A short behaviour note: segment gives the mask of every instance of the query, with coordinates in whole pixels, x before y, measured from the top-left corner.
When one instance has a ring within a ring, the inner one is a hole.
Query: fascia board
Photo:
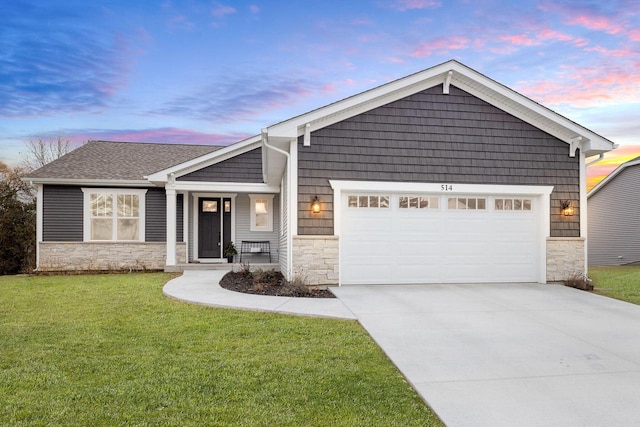
[[[362,113],[429,88],[444,82],[447,72],[461,64],[454,61],[449,61],[439,65],[352,96],[272,126],[268,128],[269,137],[296,138],[304,133],[304,127],[307,123],[311,124],[311,131],[319,129]]]
[[[89,179],[77,179],[55,178],[35,178],[23,177],[22,181],[34,184],[65,185],[92,186],[130,187],[154,187],[154,184],[146,180],[121,180],[113,179],[109,180]]]
[[[587,139],[590,144],[589,149],[609,151],[613,149],[614,144],[605,138],[519,93],[471,69],[465,67],[467,72],[454,73],[452,84],[485,101],[551,134],[568,143],[574,136],[581,136]],[[460,78],[460,74],[488,89],[488,93],[477,89]],[[547,124],[541,117],[555,123],[566,131],[565,135]],[[524,111],[513,107],[509,102],[504,102],[505,98],[523,107]]]
[[[263,193],[280,193],[280,185],[271,185],[260,183],[246,183],[224,182],[181,181],[176,181],[175,183],[167,184],[166,188],[181,191],[214,192],[234,192],[238,193],[242,192]]]
[[[244,153],[260,146],[260,135],[256,135],[243,141],[233,144],[205,155],[154,173],[147,176],[148,180],[154,182],[167,182],[170,174],[174,174],[176,177],[181,176],[202,168],[236,156]]]
[[[640,165],[640,159],[635,159],[624,163],[620,165],[615,169],[588,192],[587,197],[588,199],[596,193],[625,169],[628,167]]]
[[[423,71],[364,92],[283,122],[269,127],[269,137],[288,139],[295,138],[304,134],[304,127],[308,122],[311,126],[310,131],[314,131],[410,95],[443,83],[449,71],[453,71],[452,84],[489,103],[539,128],[565,142],[570,143],[572,138],[579,136],[585,138],[583,150],[588,153],[604,152],[612,150],[614,146],[612,142],[505,86],[458,62],[452,60]],[[465,78],[487,89],[482,91],[465,81]],[[557,126],[550,126],[549,121]],[[523,108],[513,107],[514,104]]]

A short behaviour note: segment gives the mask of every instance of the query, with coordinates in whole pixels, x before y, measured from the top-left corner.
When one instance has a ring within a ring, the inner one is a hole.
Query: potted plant
[[[225,245],[223,251],[228,263],[233,263],[233,258],[237,253],[236,247],[232,241],[231,241]]]

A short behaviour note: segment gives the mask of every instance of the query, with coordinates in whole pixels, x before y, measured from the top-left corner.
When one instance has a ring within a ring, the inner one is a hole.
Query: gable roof
[[[33,172],[24,179],[39,183],[72,183],[98,181],[101,183],[113,181],[121,185],[125,183],[150,185],[145,176],[174,165],[183,163],[195,158],[218,150],[224,147],[207,145],[190,145],[120,142],[96,141],[89,142]]]
[[[268,127],[269,142],[277,143],[286,141],[332,124],[438,85],[443,85],[443,91],[447,94],[449,85],[453,85],[554,136],[575,148],[579,147],[589,156],[606,152],[615,148],[613,142],[578,124],[455,60],[451,60],[441,64],[350,97]]]
[[[587,196],[588,198],[592,196],[605,186],[617,176],[627,168],[633,166],[640,165],[640,156],[637,157],[626,162],[621,164],[615,169],[607,176],[592,188],[589,192]],[[631,189],[629,191],[636,191],[638,190]]]

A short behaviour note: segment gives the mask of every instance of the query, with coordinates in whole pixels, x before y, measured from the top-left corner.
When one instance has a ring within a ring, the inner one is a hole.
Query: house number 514
[[[450,184],[444,184],[440,186],[441,191],[453,191],[453,186]]]

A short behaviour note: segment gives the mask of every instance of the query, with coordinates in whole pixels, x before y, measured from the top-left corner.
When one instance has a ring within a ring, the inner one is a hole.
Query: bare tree
[[[74,148],[69,140],[64,138],[60,134],[54,139],[45,139],[40,137],[35,140],[30,140],[25,143],[27,151],[23,155],[23,166],[28,170],[35,170],[73,150]]]

